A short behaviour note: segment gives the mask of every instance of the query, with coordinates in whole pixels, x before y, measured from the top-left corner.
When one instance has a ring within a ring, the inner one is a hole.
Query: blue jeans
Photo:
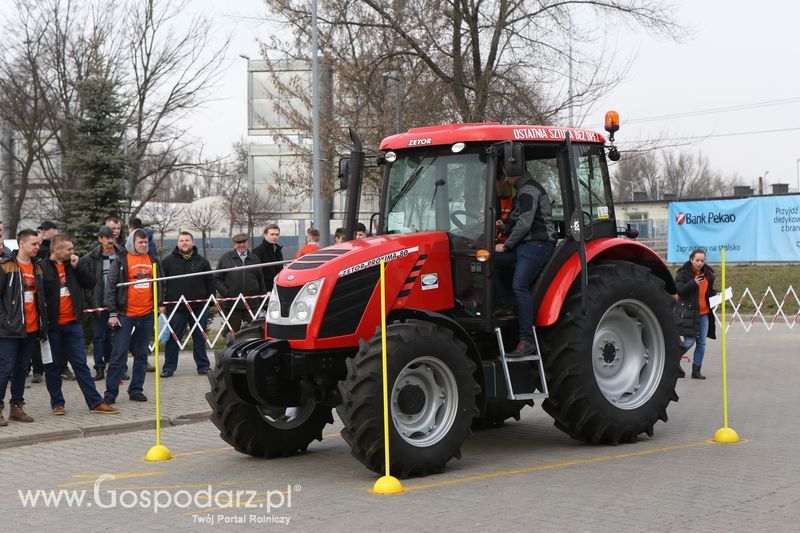
[[[45,379],[51,402],[51,407],[64,406],[65,402],[62,392],[62,381],[61,377],[62,361],[67,360],[71,365],[77,381],[88,407],[92,409],[98,406],[103,400],[97,391],[87,363],[84,334],[82,326],[78,321],[67,324],[49,328],[48,337],[53,358],[53,362],[45,365]]]
[[[133,354],[133,368],[132,377],[128,389],[129,396],[142,392],[146,375],[148,350],[148,343],[153,333],[153,315],[149,313],[139,317],[118,316],[121,325],[115,333],[107,376],[105,397],[112,400],[116,400],[119,390],[119,384],[127,365],[127,356],[129,349]]]
[[[24,405],[24,397],[25,383],[34,349],[39,343],[38,335],[34,332],[23,338],[0,338],[0,408],[4,407],[4,400],[9,381],[11,385],[11,405]]]
[[[512,283],[512,287],[517,303],[517,310],[519,325],[519,340],[532,344],[536,343],[532,328],[534,323],[533,310],[533,301],[531,290],[534,281],[554,252],[554,244],[537,241],[527,241],[517,245],[514,250],[516,254],[516,265]]]
[[[94,368],[96,370],[105,370],[105,366],[109,362],[112,349],[112,333],[108,325],[109,311],[94,311],[91,317]]]
[[[707,335],[708,335],[710,314],[706,314],[700,315],[698,319],[697,328],[694,338],[688,337],[683,340],[682,344],[684,348],[689,349],[697,342],[693,356],[693,365],[700,367],[702,364],[705,352]]]
[[[192,329],[193,351],[193,355],[196,366],[198,372],[205,372],[209,370],[210,365],[206,350],[206,341],[202,332],[206,329],[207,313],[203,313],[198,319],[199,326]],[[181,338],[187,325],[191,328],[194,324],[194,320],[189,312],[180,310],[175,312],[170,321],[170,326],[176,336]],[[165,346],[165,356],[164,371],[175,371],[178,363],[179,348],[178,343],[171,335]]]

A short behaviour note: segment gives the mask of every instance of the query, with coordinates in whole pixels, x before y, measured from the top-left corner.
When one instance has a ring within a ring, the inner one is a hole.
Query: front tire
[[[666,409],[670,401],[678,401],[675,387],[679,371],[680,356],[678,334],[672,317],[670,297],[664,289],[664,283],[646,268],[628,262],[618,261],[590,265],[585,314],[581,306],[579,291],[573,289],[565,301],[561,321],[545,332],[546,349],[544,362],[548,377],[550,397],[543,402],[543,408],[554,418],[556,426],[574,438],[585,442],[614,444],[635,441],[642,432],[652,437],[654,424],[659,420],[667,421]]]
[[[476,400],[479,388],[474,378],[475,364],[467,355],[465,344],[456,338],[451,330],[425,321],[409,320],[391,324],[386,331],[388,366],[391,474],[401,478],[442,472],[450,458],[459,457],[461,446],[470,433],[470,423],[477,413]],[[357,357],[347,360],[348,376],[338,385],[343,401],[337,409],[344,426],[341,435],[351,447],[352,455],[374,472],[385,473],[384,448],[381,338],[379,333],[368,342],[362,342]]]
[[[327,424],[332,423],[332,408],[323,406],[312,400],[308,400],[298,407],[288,409],[254,405],[240,401],[226,386],[222,368],[218,366],[207,373],[212,390],[205,395],[212,410],[210,419],[219,430],[221,438],[241,453],[257,457],[271,458],[288,456],[306,451],[310,443],[315,440],[322,441],[322,430]]]

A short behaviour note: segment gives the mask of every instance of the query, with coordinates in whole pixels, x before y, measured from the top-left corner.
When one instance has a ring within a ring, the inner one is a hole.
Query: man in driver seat
[[[513,275],[512,288],[516,301],[519,326],[519,342],[516,348],[505,356],[512,358],[528,356],[535,352],[535,338],[533,332],[533,301],[531,291],[532,285],[544,266],[553,254],[555,245],[555,229],[552,217],[551,202],[544,188],[525,171],[519,176],[508,176],[505,169],[501,166],[501,171],[509,183],[517,189],[516,201],[510,216],[503,224],[510,228],[510,234],[505,242],[496,244],[495,252],[514,254],[516,266]],[[512,261],[500,261],[507,264]]]

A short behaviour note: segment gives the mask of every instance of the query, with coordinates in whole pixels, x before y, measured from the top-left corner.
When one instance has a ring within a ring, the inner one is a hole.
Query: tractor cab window
[[[596,145],[583,145],[575,144],[576,166],[582,210],[591,214],[591,220],[606,220],[614,216],[612,198],[608,180],[606,176],[607,169],[602,163],[603,147]]]
[[[388,233],[404,233],[422,231],[444,231],[472,240],[478,240],[483,231],[485,188],[485,156],[477,152],[452,153],[449,148],[432,149],[424,152],[416,151],[404,154],[400,152],[389,173],[386,225]]]

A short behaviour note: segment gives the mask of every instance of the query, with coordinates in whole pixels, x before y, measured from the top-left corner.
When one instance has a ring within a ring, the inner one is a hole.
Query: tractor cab
[[[415,129],[386,139],[382,145],[384,172],[382,203],[378,234],[390,234],[438,231],[447,232],[451,250],[454,303],[453,315],[466,329],[490,331],[500,322],[514,323],[512,318],[498,319],[494,317],[495,300],[491,280],[497,268],[494,249],[499,235],[495,225],[501,217],[501,206],[498,197],[498,179],[503,168],[527,173],[545,189],[551,202],[559,250],[539,278],[542,286],[555,275],[554,268],[563,263],[563,254],[574,254],[578,232],[566,232],[572,214],[582,212],[583,240],[616,236],[616,226],[603,138],[595,133],[583,130],[489,124],[469,124]]]

